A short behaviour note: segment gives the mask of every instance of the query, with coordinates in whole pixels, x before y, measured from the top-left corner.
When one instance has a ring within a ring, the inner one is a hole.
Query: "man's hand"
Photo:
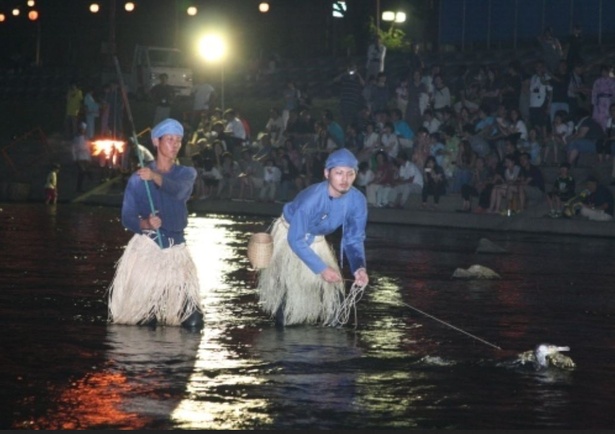
[[[369,278],[365,268],[361,268],[357,270],[356,270],[354,274],[355,278],[355,282],[354,283],[359,286],[366,286],[369,282]]]
[[[324,280],[329,283],[336,283],[342,281],[342,276],[336,271],[330,267],[325,268],[320,274],[323,279]]]

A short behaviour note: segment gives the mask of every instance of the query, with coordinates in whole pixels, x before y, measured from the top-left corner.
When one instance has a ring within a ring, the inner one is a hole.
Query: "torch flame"
[[[125,142],[123,141],[107,139],[98,140],[92,141],[92,154],[94,157],[98,156],[101,167],[106,166],[115,167],[118,163],[119,159],[125,148]]]

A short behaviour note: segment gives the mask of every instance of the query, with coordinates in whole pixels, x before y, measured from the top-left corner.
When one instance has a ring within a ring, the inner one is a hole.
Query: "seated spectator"
[[[570,173],[570,164],[566,162],[562,162],[559,167],[559,173],[553,184],[551,191],[547,195],[547,203],[549,207],[549,216],[555,218],[561,217],[563,210],[563,204],[567,202],[575,196],[576,184],[575,180]]]
[[[221,199],[222,197],[222,193],[226,190],[228,199],[232,199],[234,190],[238,185],[239,176],[241,172],[240,166],[231,153],[227,151],[222,156],[221,165],[219,169],[222,177],[218,185],[217,193],[217,197]]]
[[[265,132],[269,134],[271,138],[273,144],[277,144],[281,137],[282,137],[282,133],[285,129],[284,122],[282,115],[279,109],[275,107],[270,109],[270,115],[264,128]]]
[[[386,122],[380,135],[380,148],[384,150],[387,153],[390,160],[394,160],[397,156],[399,152],[400,148],[399,140],[397,136],[394,131],[394,127],[393,123],[389,121],[390,122]]]
[[[527,206],[527,202],[534,200],[538,200],[542,202],[545,192],[545,186],[543,173],[538,166],[531,164],[531,158],[528,152],[522,152],[519,158],[520,172],[520,185],[523,192],[523,194],[519,196],[525,199],[520,201],[517,211],[523,211]]]
[[[349,123],[346,128],[345,139],[345,147],[349,150],[354,154],[358,156],[361,151],[363,146],[363,139],[362,134],[359,133],[355,123]]]
[[[208,158],[204,158],[202,166],[202,171],[199,172],[202,189],[199,196],[196,196],[200,199],[205,199],[216,196],[219,184],[223,177],[212,159]]]
[[[568,114],[564,111],[558,111],[554,114],[550,133],[549,133],[545,141],[544,148],[544,156],[542,161],[545,165],[549,164],[548,158],[551,151],[553,155],[551,162],[554,166],[560,163],[560,152],[566,152],[565,150],[568,138],[572,133],[573,125],[570,125],[567,121]]]
[[[280,184],[279,199],[283,202],[287,202],[291,200],[297,187],[297,183],[301,181],[301,175],[298,169],[288,155],[285,152],[280,158],[278,166],[281,172]]]
[[[613,221],[613,216],[614,198],[610,189],[604,185],[600,183],[596,177],[591,175],[587,178],[586,183],[587,189],[589,193],[583,201],[578,214],[592,221]]]
[[[402,149],[411,149],[413,145],[414,133],[407,121],[403,117],[402,111],[396,108],[391,110],[391,121],[394,127],[394,132],[398,137],[400,145]]]
[[[476,134],[474,126],[470,124],[466,124],[462,129],[461,138],[469,141],[472,149],[477,155],[484,158],[491,152],[488,142],[484,138],[478,134]]]
[[[375,207],[385,207],[389,201],[389,193],[391,192],[394,179],[394,174],[396,169],[385,151],[380,151],[375,154],[374,178],[373,182],[366,187],[366,196],[368,204]]]
[[[434,203],[428,207],[433,210],[437,209],[440,197],[446,193],[446,179],[442,167],[437,164],[435,157],[429,156],[426,161],[423,170],[422,202],[421,207],[426,209],[428,206],[428,198],[432,195]]]
[[[423,187],[423,176],[420,169],[410,160],[406,151],[400,151],[396,159],[397,165],[397,170],[387,204],[388,207],[397,208],[404,208],[410,194],[421,194]]]
[[[375,130],[375,123],[372,121],[367,124],[365,132],[363,136],[363,142],[361,152],[360,150],[357,156],[359,161],[371,161],[375,154],[380,148],[380,136]]]
[[[462,140],[452,165],[452,173],[450,177],[447,174],[447,179],[450,179],[448,193],[456,193],[460,192],[462,186],[469,183],[472,178],[472,174],[477,156],[471,148],[471,146],[468,140]],[[446,168],[444,168],[445,172],[446,175]]]
[[[435,116],[433,111],[430,109],[426,109],[423,114],[423,119],[422,126],[426,128],[430,134],[438,131],[440,127],[441,123],[439,119]]]
[[[242,150],[242,158],[240,161],[241,173],[238,175],[240,188],[239,191],[239,199],[244,199],[244,195],[247,189],[247,199],[255,199],[255,190],[258,191],[263,186],[263,166],[260,160],[253,158],[253,151],[247,148]]]
[[[429,131],[424,127],[420,127],[417,132],[416,137],[413,148],[412,157],[411,161],[418,167],[422,168],[427,158],[430,154],[431,143],[431,139]]]
[[[471,197],[478,197],[478,206],[482,209],[488,209],[490,202],[490,189],[487,188],[489,183],[492,179],[494,174],[490,168],[485,164],[485,160],[481,157],[477,157],[474,162],[471,172],[471,176],[470,180],[461,186],[462,206],[459,212],[471,212],[472,210]]]
[[[362,161],[359,163],[357,176],[355,182],[355,187],[365,194],[367,193],[367,186],[371,184],[374,181],[375,175],[368,161]]]
[[[226,121],[224,128],[225,135],[228,140],[227,147],[230,147],[229,151],[234,152],[239,150],[248,136],[244,124],[238,116],[235,110],[229,107],[224,113],[224,117]]]
[[[524,201],[523,193],[524,189],[520,187],[519,178],[521,169],[519,165],[516,164],[515,159],[512,155],[506,155],[503,161],[504,165],[504,171],[503,175],[497,174],[493,187],[491,191],[490,204],[487,212],[493,214],[497,214],[501,213],[502,200],[505,198],[508,203],[508,209],[512,210],[513,206],[512,202],[515,195],[518,195],[520,201]]]
[[[586,110],[575,128],[575,132],[569,137],[567,146],[568,154],[568,162],[573,166],[577,165],[580,154],[596,154],[596,143],[600,140],[604,139],[604,131],[598,122],[597,123]]]
[[[276,165],[275,167],[273,158],[269,157],[265,159],[263,171],[263,185],[259,194],[259,200],[262,201],[274,202],[281,179],[281,171]]]

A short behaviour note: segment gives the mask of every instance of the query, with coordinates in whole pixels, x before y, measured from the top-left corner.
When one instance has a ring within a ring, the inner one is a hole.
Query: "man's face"
[[[160,137],[162,138],[152,140],[157,147],[158,153],[167,158],[175,159],[181,148],[182,142],[182,136],[178,135],[167,134]]]
[[[356,171],[350,167],[338,166],[340,167],[335,167],[328,170],[326,168],[324,173],[325,177],[328,181],[329,185],[328,189],[329,193],[332,197],[340,197],[348,192],[352,186],[356,177]]]

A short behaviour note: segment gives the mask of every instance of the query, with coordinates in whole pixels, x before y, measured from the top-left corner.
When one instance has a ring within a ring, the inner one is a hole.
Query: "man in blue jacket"
[[[325,164],[324,181],[310,186],[299,193],[294,200],[284,206],[282,216],[275,220],[272,228],[273,252],[270,265],[260,271],[258,286],[261,305],[265,311],[275,317],[279,326],[303,323],[319,323],[323,325],[337,325],[336,314],[343,299],[345,286],[341,268],[346,257],[356,285],[363,287],[367,285],[369,280],[366,268],[364,244],[367,215],[367,204],[365,196],[353,186],[358,169],[358,160],[348,149],[342,148],[330,154]],[[333,249],[324,237],[342,227],[339,265]]]

